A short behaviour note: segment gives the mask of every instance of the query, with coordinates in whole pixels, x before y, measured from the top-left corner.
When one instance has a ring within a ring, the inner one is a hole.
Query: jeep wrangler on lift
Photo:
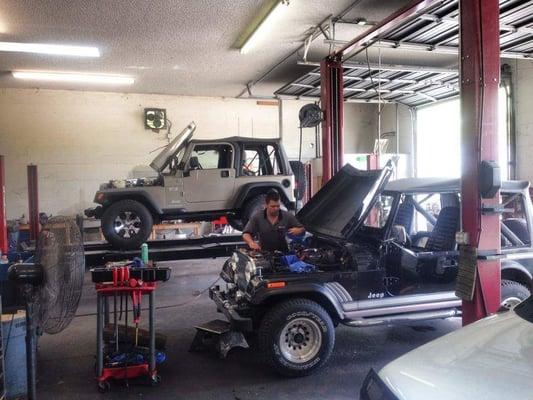
[[[289,162],[279,139],[262,139],[235,137],[213,140],[192,140],[195,124],[191,123],[157,155],[150,165],[159,175],[154,178],[115,180],[101,185],[93,200],[101,206],[85,210],[86,216],[101,219],[102,232],[107,241],[115,247],[130,249],[138,248],[149,237],[154,223],[165,220],[207,221],[226,216],[233,227],[240,230],[255,211],[263,206],[265,193],[273,187],[279,191],[284,206],[290,210],[294,209],[296,200],[302,197],[305,180],[301,178],[299,190],[295,190],[294,167],[297,177],[304,171],[300,163]]]
[[[292,259],[284,255],[243,250],[235,252],[222,268],[221,277],[226,283],[225,289],[215,286],[210,289],[210,296],[229,321],[231,330],[244,338],[247,333],[255,333],[260,352],[268,363],[277,371],[288,376],[303,376],[311,373],[326,363],[334,347],[335,337],[334,327],[340,323],[353,327],[359,327],[461,316],[461,301],[455,293],[459,253],[455,239],[456,232],[460,230],[460,180],[432,179],[405,179],[388,182],[392,169],[390,165],[379,171],[360,171],[346,164],[296,215],[312,235],[300,244],[291,243]],[[501,306],[509,309],[528,297],[532,288],[533,254],[531,234],[533,230],[533,208],[529,194],[529,182],[510,181],[502,183],[501,194],[503,209],[501,229],[502,257]]]

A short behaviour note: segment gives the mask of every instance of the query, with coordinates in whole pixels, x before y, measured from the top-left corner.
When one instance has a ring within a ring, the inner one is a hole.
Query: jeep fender
[[[130,190],[110,191],[106,191],[102,190],[101,192],[104,193],[104,198],[102,204],[105,209],[112,204],[118,201],[123,200],[134,200],[139,202],[146,206],[153,215],[162,215],[163,213],[162,209],[159,206],[153,195],[146,191],[142,190]]]
[[[304,297],[315,301],[324,307],[332,317],[336,318],[340,321],[344,320],[344,312],[341,304],[335,294],[328,288],[323,283],[312,283],[290,284],[281,288],[269,289],[264,286],[257,289],[252,298],[252,304],[259,305],[273,301],[277,302],[289,297]]]
[[[533,275],[531,271],[523,265],[518,262],[514,260],[504,259],[501,263],[501,275],[502,279],[506,279],[514,281],[520,283],[528,288],[533,289]]]
[[[256,196],[261,194],[265,194],[270,188],[274,188],[279,192],[282,201],[288,209],[294,209],[294,203],[290,201],[285,192],[286,188],[285,188],[278,182],[270,182],[266,181],[262,182],[250,183],[243,185],[237,194],[234,199],[233,206],[234,209],[240,209],[248,199]],[[287,177],[287,180],[290,184],[290,181]],[[290,185],[287,187],[290,188]]]

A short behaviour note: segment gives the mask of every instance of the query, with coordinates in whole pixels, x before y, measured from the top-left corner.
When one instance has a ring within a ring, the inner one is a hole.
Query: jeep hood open
[[[192,136],[196,128],[195,122],[192,122],[182,131],[166,146],[163,149],[154,159],[149,165],[160,174],[169,164],[171,160],[184,146],[188,142]]]
[[[297,214],[299,220],[309,232],[318,235],[348,240],[364,221],[372,208],[378,196],[388,181],[392,173],[392,165],[390,162],[381,170],[361,171],[348,164],[341,169],[313,196]]]

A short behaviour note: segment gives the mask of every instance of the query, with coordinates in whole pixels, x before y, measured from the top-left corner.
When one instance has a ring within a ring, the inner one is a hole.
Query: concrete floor
[[[97,398],[118,399],[205,399],[228,400],[274,399],[357,399],[361,383],[370,368],[379,369],[388,362],[407,352],[460,326],[460,319],[431,321],[415,326],[378,327],[357,329],[339,326],[336,331],[336,343],[334,352],[326,367],[310,377],[291,379],[280,377],[259,362],[253,350],[233,350],[225,361],[209,353],[191,353],[187,351],[195,332],[194,325],[221,317],[205,292],[201,297],[183,306],[158,310],[156,316],[157,331],[167,336],[167,361],[159,367],[162,384],[156,387],[113,385],[111,392],[104,395],[98,393],[94,378],[95,331],[96,321],[94,316],[78,316],[67,329],[58,335],[42,337],[39,344],[39,376],[38,393],[40,399],[92,399]],[[158,306],[187,303],[200,291],[210,286],[217,278],[223,259],[172,262],[167,264],[173,267],[172,279],[159,287],[156,296]],[[78,314],[89,314],[95,311],[95,292],[88,273]]]

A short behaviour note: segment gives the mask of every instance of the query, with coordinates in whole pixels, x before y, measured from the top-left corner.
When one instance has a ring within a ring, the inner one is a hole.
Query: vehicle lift
[[[498,212],[499,202],[499,189],[496,174],[498,157],[497,112],[500,65],[499,22],[499,0],[464,0],[460,2],[460,42],[459,51],[461,95],[462,133],[462,186],[461,190],[462,240],[461,246],[467,255],[463,263],[468,271],[471,295],[463,298],[463,325],[468,324],[497,311],[500,303],[500,260],[498,256],[501,252],[499,236],[493,233],[501,231]],[[334,51],[321,62],[321,102],[324,118],[322,126],[323,172],[323,185],[343,166],[343,108],[344,104],[343,64],[345,57],[361,51],[396,25],[420,16],[424,9],[440,0],[413,0],[404,7]],[[487,163],[493,167],[487,171]]]

